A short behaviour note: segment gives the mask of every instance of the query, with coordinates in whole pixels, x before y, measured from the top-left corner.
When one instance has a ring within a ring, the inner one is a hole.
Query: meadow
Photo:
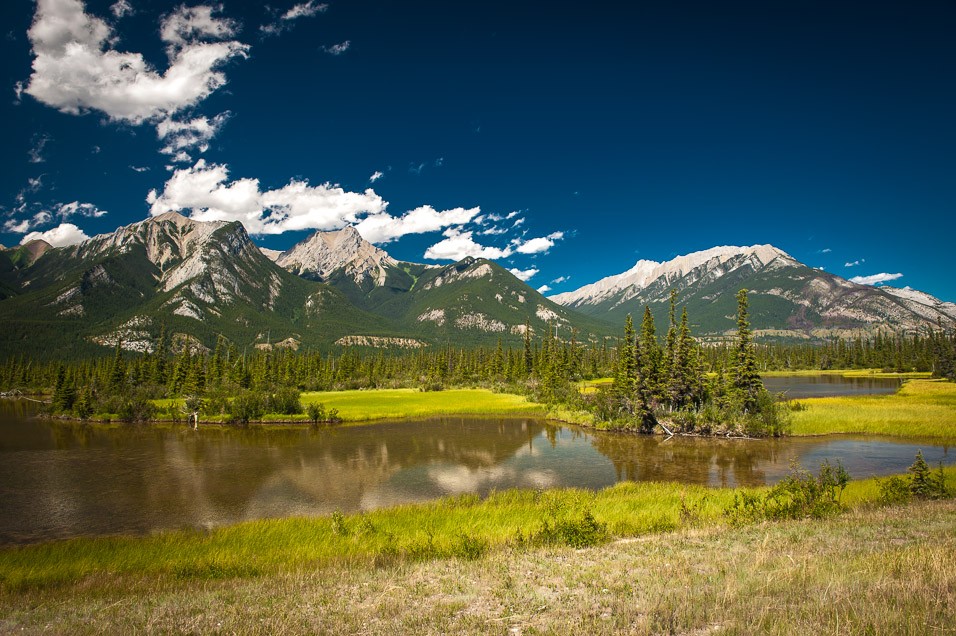
[[[855,433],[891,436],[956,439],[956,383],[939,380],[916,379],[907,381],[896,394],[884,395],[801,399],[794,402],[798,405],[792,413],[792,435],[820,435],[840,433]]]

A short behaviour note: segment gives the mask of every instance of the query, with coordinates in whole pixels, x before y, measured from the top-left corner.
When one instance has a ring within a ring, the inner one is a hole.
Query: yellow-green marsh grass
[[[702,527],[727,524],[724,512],[739,492],[758,492],[754,489],[711,488],[673,483],[625,482],[597,492],[569,489],[543,491],[510,490],[492,494],[484,500],[471,495],[350,515],[253,521],[212,530],[167,532],[144,537],[85,538],[0,550],[0,590],[11,592],[32,588],[78,584],[93,577],[160,577],[213,579],[271,575],[277,572],[343,565],[365,566],[391,562],[454,557],[466,553],[469,543],[494,551],[540,531],[544,521],[581,519],[587,510],[606,527],[611,537],[630,537],[669,531],[687,525]],[[853,507],[875,501],[879,495],[878,480],[851,481],[842,500]],[[949,488],[956,488],[956,467],[945,469]]]
[[[311,403],[323,404],[327,411],[337,408],[339,418],[345,422],[362,422],[381,419],[392,419],[449,415],[545,415],[546,407],[528,400],[525,396],[503,393],[497,393],[484,389],[459,389],[431,392],[423,392],[416,389],[376,389],[301,393],[300,400],[304,407]],[[262,420],[266,422],[308,422],[308,415],[304,414],[295,415],[265,414]],[[182,399],[162,399],[153,401],[162,413],[172,404],[182,404]],[[225,416],[207,418],[207,421],[224,421]]]
[[[324,404],[327,410],[336,408],[344,422],[392,418],[423,417],[441,415],[543,415],[546,409],[542,405],[528,401],[526,397],[512,394],[498,393],[483,389],[461,389],[432,392],[423,392],[413,389],[390,389],[386,390],[366,390],[302,393],[301,400],[304,406],[312,402]]]
[[[850,433],[873,434],[893,436],[956,439],[956,383],[937,380],[908,380],[896,394],[888,395],[812,398],[797,400],[806,410],[792,412],[792,434],[797,435],[818,435],[838,433]]]

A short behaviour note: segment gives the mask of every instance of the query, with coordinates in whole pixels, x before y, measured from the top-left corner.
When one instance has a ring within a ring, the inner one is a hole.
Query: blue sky
[[[771,243],[804,262],[842,276],[889,280],[956,301],[952,259],[956,196],[956,5],[952,2],[815,2],[811,1],[578,3],[365,1],[186,4],[148,0],[18,0],[1,7],[4,138],[0,194],[0,243],[10,247],[33,235],[64,244],[175,208],[201,219],[238,218],[262,246],[283,250],[317,229],[333,229],[349,222],[401,260],[443,262],[469,254],[491,257],[526,276],[530,285],[564,292],[631,267],[638,258],[661,260],[717,245]]]

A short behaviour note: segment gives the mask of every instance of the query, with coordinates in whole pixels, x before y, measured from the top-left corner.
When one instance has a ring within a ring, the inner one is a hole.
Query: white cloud
[[[453,228],[445,231],[445,238],[427,249],[423,257],[434,260],[451,260],[456,261],[466,257],[497,259],[506,258],[512,254],[511,248],[502,249],[490,246],[483,246],[473,241],[473,231],[463,231]]]
[[[861,261],[862,260],[856,260],[854,261],[845,263],[844,267],[848,268],[857,266],[859,265],[863,262],[865,262],[865,260]]]
[[[312,187],[305,181],[293,180],[281,188],[261,191],[258,179],[244,178],[228,182],[228,169],[225,165],[209,164],[201,159],[193,167],[176,170],[166,183],[161,194],[153,189],[147,198],[153,216],[169,211],[190,211],[192,218],[199,220],[239,220],[251,234],[280,234],[287,231],[308,229],[327,230],[339,229],[347,224],[356,222],[362,215],[384,213],[387,203],[370,188],[363,193],[349,192],[328,183]]]
[[[64,220],[76,215],[88,217],[99,218],[109,213],[104,210],[100,210],[97,206],[91,203],[81,203],[77,201],[59,205],[56,211],[57,216]]]
[[[24,236],[19,244],[23,245],[33,240],[43,240],[55,247],[62,247],[76,244],[89,239],[89,236],[75,225],[71,223],[63,223],[55,228],[42,232],[32,232]]]
[[[551,284],[559,284],[568,281],[570,278],[570,276],[561,276],[551,281]]]
[[[307,2],[295,5],[284,14],[281,19],[288,21],[304,17],[312,17],[319,13],[324,12],[328,9],[328,3],[317,3],[312,0],[308,0]]]
[[[550,286],[546,284],[536,289],[541,294],[543,294],[547,293],[551,291],[551,287],[548,287]]]
[[[509,268],[508,272],[509,271],[516,277],[521,280],[526,282],[535,275],[540,271],[536,268],[532,268],[525,270],[521,270],[517,268]]]
[[[322,47],[323,51],[331,55],[336,56],[342,55],[344,53],[349,49],[351,44],[350,40],[346,40],[340,43]]]
[[[5,220],[3,227],[6,232],[21,234],[27,232],[31,227],[31,220],[27,219],[20,221],[14,219]]]
[[[850,278],[850,282],[863,285],[873,285],[891,281],[901,278],[904,274],[900,273],[891,274],[889,273],[879,273],[874,275],[864,276],[858,276]]]
[[[33,23],[28,32],[34,54],[33,69],[26,92],[41,102],[68,114],[79,114],[92,110],[103,112],[112,120],[138,124],[167,117],[195,105],[227,82],[219,67],[234,57],[246,57],[249,46],[236,41],[205,42],[199,40],[232,37],[238,28],[233,21],[216,17],[219,8],[204,6],[179,8],[161,22],[161,37],[168,46],[169,67],[162,75],[148,64],[141,53],[117,51],[113,48],[115,37],[110,26],[101,19],[86,13],[81,0],[38,0]]]
[[[383,177],[385,175],[380,171],[376,171],[369,177],[369,182],[373,183],[377,181]]]
[[[833,249],[829,248],[824,248],[818,251],[820,252],[817,253],[826,254],[831,253]]]
[[[355,225],[359,233],[367,240],[373,243],[386,243],[409,234],[419,234],[436,231],[453,226],[458,226],[469,222],[480,212],[480,208],[476,207],[467,209],[461,207],[439,212],[429,205],[424,205],[410,211],[398,218],[384,212],[370,215],[364,218]]]
[[[113,14],[115,18],[120,19],[128,15],[132,15],[134,12],[132,5],[126,0],[117,0],[110,8],[110,10]]]
[[[174,161],[190,161],[191,159],[186,150],[197,150],[204,153],[209,147],[209,142],[219,131],[231,115],[227,112],[218,115],[210,119],[204,116],[197,117],[187,121],[176,121],[171,118],[166,118],[157,124],[157,137],[166,144],[160,151],[165,154],[174,156]]]
[[[545,253],[553,247],[556,241],[563,238],[563,232],[555,232],[545,237],[533,238],[517,245],[515,251],[522,254],[532,254]]]
[[[312,17],[327,10],[329,5],[325,3],[317,3],[313,0],[308,0],[307,2],[295,5],[288,10],[279,17],[278,21],[269,24],[265,24],[259,27],[260,32],[266,36],[277,35],[291,28],[294,21],[301,18]]]
[[[14,85],[14,89],[15,97],[14,104],[17,105],[21,104],[22,95],[24,88],[23,81],[17,81]]]
[[[507,228],[497,227],[492,226],[480,231],[479,234],[482,235],[492,236],[501,235],[507,234],[511,228]]]
[[[217,7],[200,5],[192,7],[182,5],[163,18],[160,28],[160,37],[168,46],[167,51],[171,58],[181,49],[199,39],[206,38],[221,40],[235,36],[238,30],[238,25],[234,20],[218,17],[214,14],[221,12],[222,6]]]
[[[32,146],[28,152],[28,155],[30,163],[42,163],[46,161],[44,154],[43,155],[46,146],[53,138],[45,134],[43,135],[34,135]]]
[[[146,166],[140,166],[130,165],[129,168],[134,171],[138,173],[143,173],[150,170],[150,168]]]

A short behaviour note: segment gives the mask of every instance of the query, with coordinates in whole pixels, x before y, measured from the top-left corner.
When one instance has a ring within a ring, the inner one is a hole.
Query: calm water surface
[[[827,375],[801,376],[769,377],[761,378],[765,386],[772,393],[784,393],[787,398],[796,399],[814,397],[824,397],[895,393],[900,387],[902,383],[900,379],[894,378],[853,377],[847,378],[841,376]]]
[[[757,485],[775,482],[787,473],[792,458],[813,469],[824,459],[841,460],[854,478],[905,471],[920,448],[929,462],[956,463],[955,451],[932,442],[846,437],[754,441],[648,437],[592,432],[530,418],[444,418],[382,423],[357,427],[264,429],[125,427],[113,430],[25,417],[22,403],[0,403],[0,544],[23,543],[82,535],[139,534],[180,527],[210,527],[251,519],[365,510],[463,493],[486,494],[493,489],[573,486],[598,489],[622,480],[669,480],[708,485]]]

